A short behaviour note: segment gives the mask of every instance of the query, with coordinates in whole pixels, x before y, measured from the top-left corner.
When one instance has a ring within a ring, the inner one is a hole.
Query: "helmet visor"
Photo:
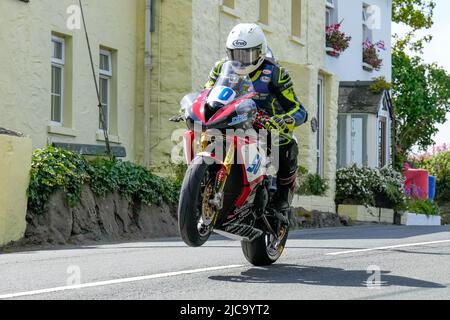
[[[244,67],[246,67],[252,65],[256,65],[261,57],[262,52],[262,48],[260,47],[255,47],[257,48],[243,49],[229,49],[227,50],[228,54],[228,58],[232,61],[238,61]]]

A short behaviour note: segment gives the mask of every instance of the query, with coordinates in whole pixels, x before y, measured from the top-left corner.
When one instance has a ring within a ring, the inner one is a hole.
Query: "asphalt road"
[[[260,268],[249,265],[242,255],[240,244],[217,236],[204,247],[196,249],[187,247],[178,239],[171,239],[133,243],[101,245],[0,254],[0,299],[143,299],[186,300],[295,299],[450,299],[450,227],[363,226],[359,227],[312,230],[292,232],[285,251],[279,262],[272,267]]]

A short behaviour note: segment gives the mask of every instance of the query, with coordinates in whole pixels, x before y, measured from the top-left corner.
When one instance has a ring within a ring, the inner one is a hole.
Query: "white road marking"
[[[449,243],[450,243],[450,240],[444,240],[440,241],[426,242],[421,243],[417,243],[407,244],[388,246],[375,248],[363,249],[354,250],[338,252],[328,253],[326,255],[334,256],[354,253],[358,253],[374,251],[385,250],[408,247],[421,246],[436,244]]]
[[[245,266],[242,265],[229,265],[231,266],[226,266],[206,268],[166,273],[157,274],[145,276],[126,278],[104,281],[87,283],[78,285],[58,287],[38,290],[8,294],[4,295],[0,295],[0,299],[9,299],[27,296],[38,295],[42,294],[58,292],[62,291],[73,290],[96,287],[103,286],[118,284],[135,282],[156,279],[172,277],[181,275],[185,275],[201,273],[221,270],[241,268]]]

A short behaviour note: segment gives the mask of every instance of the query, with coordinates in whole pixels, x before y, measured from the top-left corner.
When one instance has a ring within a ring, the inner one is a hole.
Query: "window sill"
[[[362,68],[366,71],[369,72],[373,72],[374,70],[374,68],[370,65],[366,63],[363,62],[362,64]]]
[[[221,12],[222,12],[231,16],[235,18],[239,19],[241,18],[241,14],[235,9],[228,7],[224,5],[221,5],[220,8]]]
[[[71,128],[66,128],[61,126],[53,125],[49,125],[48,128],[48,133],[51,134],[61,135],[62,136],[75,137],[78,135],[77,131]]]
[[[270,26],[261,22],[258,22],[258,24],[263,30],[264,31],[268,33],[273,33],[274,31],[274,29]]]
[[[303,47],[305,46],[305,43],[303,39],[297,36],[291,35],[289,38],[289,40],[297,44],[298,44]]]
[[[109,135],[108,138],[109,138],[109,142],[112,143],[117,144],[121,144],[120,137],[115,135]],[[103,131],[97,131],[96,136],[96,140],[98,141],[105,142],[104,134]]]
[[[325,50],[327,55],[334,58],[339,58],[340,54],[340,53],[335,50],[335,49],[330,47],[326,47],[326,49]]]

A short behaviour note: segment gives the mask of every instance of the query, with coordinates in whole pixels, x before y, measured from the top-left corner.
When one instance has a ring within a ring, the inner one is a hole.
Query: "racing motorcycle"
[[[279,212],[271,208],[271,203],[277,190],[275,177],[269,174],[272,161],[272,155],[267,142],[254,134],[237,134],[237,132],[246,132],[254,128],[263,128],[263,121],[268,119],[265,115],[258,112],[254,98],[258,97],[249,77],[240,75],[236,71],[238,67],[237,62],[228,61],[222,66],[222,70],[214,86],[198,94],[189,94],[181,100],[181,110],[185,113],[170,120],[176,122],[186,121],[188,130],[184,135],[184,155],[189,166],[182,185],[178,209],[179,231],[184,242],[191,247],[199,247],[206,243],[213,232],[234,240],[241,241],[242,250],[247,260],[254,265],[259,266],[270,265],[277,261],[283,252],[288,237],[289,227],[289,212]],[[293,189],[289,198],[292,202]]]

